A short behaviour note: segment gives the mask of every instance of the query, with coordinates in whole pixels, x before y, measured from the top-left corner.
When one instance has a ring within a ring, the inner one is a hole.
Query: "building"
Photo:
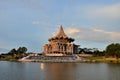
[[[71,42],[75,41],[74,40],[74,39],[69,37],[65,34],[63,29],[61,24],[59,31],[57,35],[53,37],[48,39],[49,43],[50,44],[45,44],[44,46],[44,50],[43,54],[47,56],[61,56],[72,55],[76,53],[78,53],[78,49],[79,45],[77,45]]]

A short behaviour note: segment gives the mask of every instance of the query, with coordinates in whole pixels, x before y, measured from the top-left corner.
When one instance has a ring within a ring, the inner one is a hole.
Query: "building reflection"
[[[73,78],[75,64],[71,63],[41,63],[40,65],[40,69],[43,70],[44,70],[44,80],[49,80],[47,79],[52,80],[74,80],[74,76]]]
[[[44,70],[44,63],[41,63],[40,65],[40,69],[43,70]]]

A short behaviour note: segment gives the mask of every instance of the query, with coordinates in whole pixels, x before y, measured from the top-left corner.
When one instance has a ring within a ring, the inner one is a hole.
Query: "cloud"
[[[40,25],[51,26],[53,25],[47,22],[41,21],[32,21],[32,25],[33,24],[39,25],[38,24]]]
[[[71,35],[75,33],[77,33],[81,31],[75,28],[69,28],[65,30],[66,34]]]
[[[110,35],[110,36],[115,38],[116,37],[120,37],[120,33],[118,32],[112,32],[99,29],[93,29],[93,31],[106,34]]]
[[[56,34],[58,33],[54,32],[52,33],[52,37],[56,36]]]
[[[102,18],[113,19],[120,19],[120,3],[115,4],[103,6],[97,6],[91,7],[91,10],[90,7],[88,11],[91,16]]]
[[[60,26],[60,24],[56,24],[58,23],[54,24],[46,21],[32,21],[32,24],[35,25],[41,25],[47,27],[47,28],[52,27]]]
[[[93,31],[100,33],[102,33],[108,35],[108,38],[109,36],[110,40],[115,41],[119,41],[120,39],[120,33],[118,32],[112,32],[103,30],[97,29],[93,29]]]
[[[107,31],[100,29],[93,29],[80,27],[78,28],[70,28],[66,29],[66,34],[76,39],[81,41],[96,42],[102,43],[107,42],[119,42],[120,40],[120,33],[118,32],[111,31]]]
[[[104,30],[97,29],[93,29],[93,31],[98,32],[104,32]]]

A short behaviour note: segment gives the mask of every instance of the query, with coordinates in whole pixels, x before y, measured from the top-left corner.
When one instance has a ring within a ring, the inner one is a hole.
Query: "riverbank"
[[[19,61],[24,62],[78,62],[82,61],[80,57],[78,56],[74,56],[76,55],[72,56],[74,55],[70,56],[28,56],[21,59],[19,59]]]
[[[83,62],[99,62],[112,63],[120,63],[120,58],[116,58],[110,57],[106,58],[105,56],[101,57],[91,57],[85,58],[85,61]]]
[[[111,57],[107,58],[103,56],[101,57],[81,57],[77,58],[79,57],[76,58],[75,56],[73,57],[64,57],[66,56],[62,57],[50,57],[46,56],[48,57],[33,57],[25,59],[25,58],[19,60],[19,61],[24,62],[79,62],[83,63],[81,62],[86,63],[95,63],[99,62],[110,63],[120,63],[120,58],[113,58]]]
[[[5,58],[0,58],[0,61],[13,61],[26,62],[78,62],[91,63],[103,62],[106,63],[120,63],[120,58],[113,58],[111,57],[107,58],[103,56],[104,57],[85,57],[87,58],[81,57],[81,59],[71,60],[64,60],[66,59],[62,60],[63,59],[59,60],[53,60],[55,59],[51,60],[41,60],[31,59],[27,59],[21,60],[23,59],[19,59],[9,58],[11,59]]]
[[[0,59],[0,61],[15,61],[15,62],[19,60],[17,59],[9,59],[4,58]]]

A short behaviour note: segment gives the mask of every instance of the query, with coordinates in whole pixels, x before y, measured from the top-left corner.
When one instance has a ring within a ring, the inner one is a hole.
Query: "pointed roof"
[[[66,38],[67,36],[64,32],[63,27],[62,29],[62,25],[61,25],[58,33],[55,37],[61,38],[60,37]]]
[[[59,31],[57,35],[53,37],[48,39],[50,41],[54,40],[58,39],[56,40],[62,39],[66,39],[70,42],[73,42],[74,40],[74,39],[69,37],[65,34],[63,29],[61,24]]]

